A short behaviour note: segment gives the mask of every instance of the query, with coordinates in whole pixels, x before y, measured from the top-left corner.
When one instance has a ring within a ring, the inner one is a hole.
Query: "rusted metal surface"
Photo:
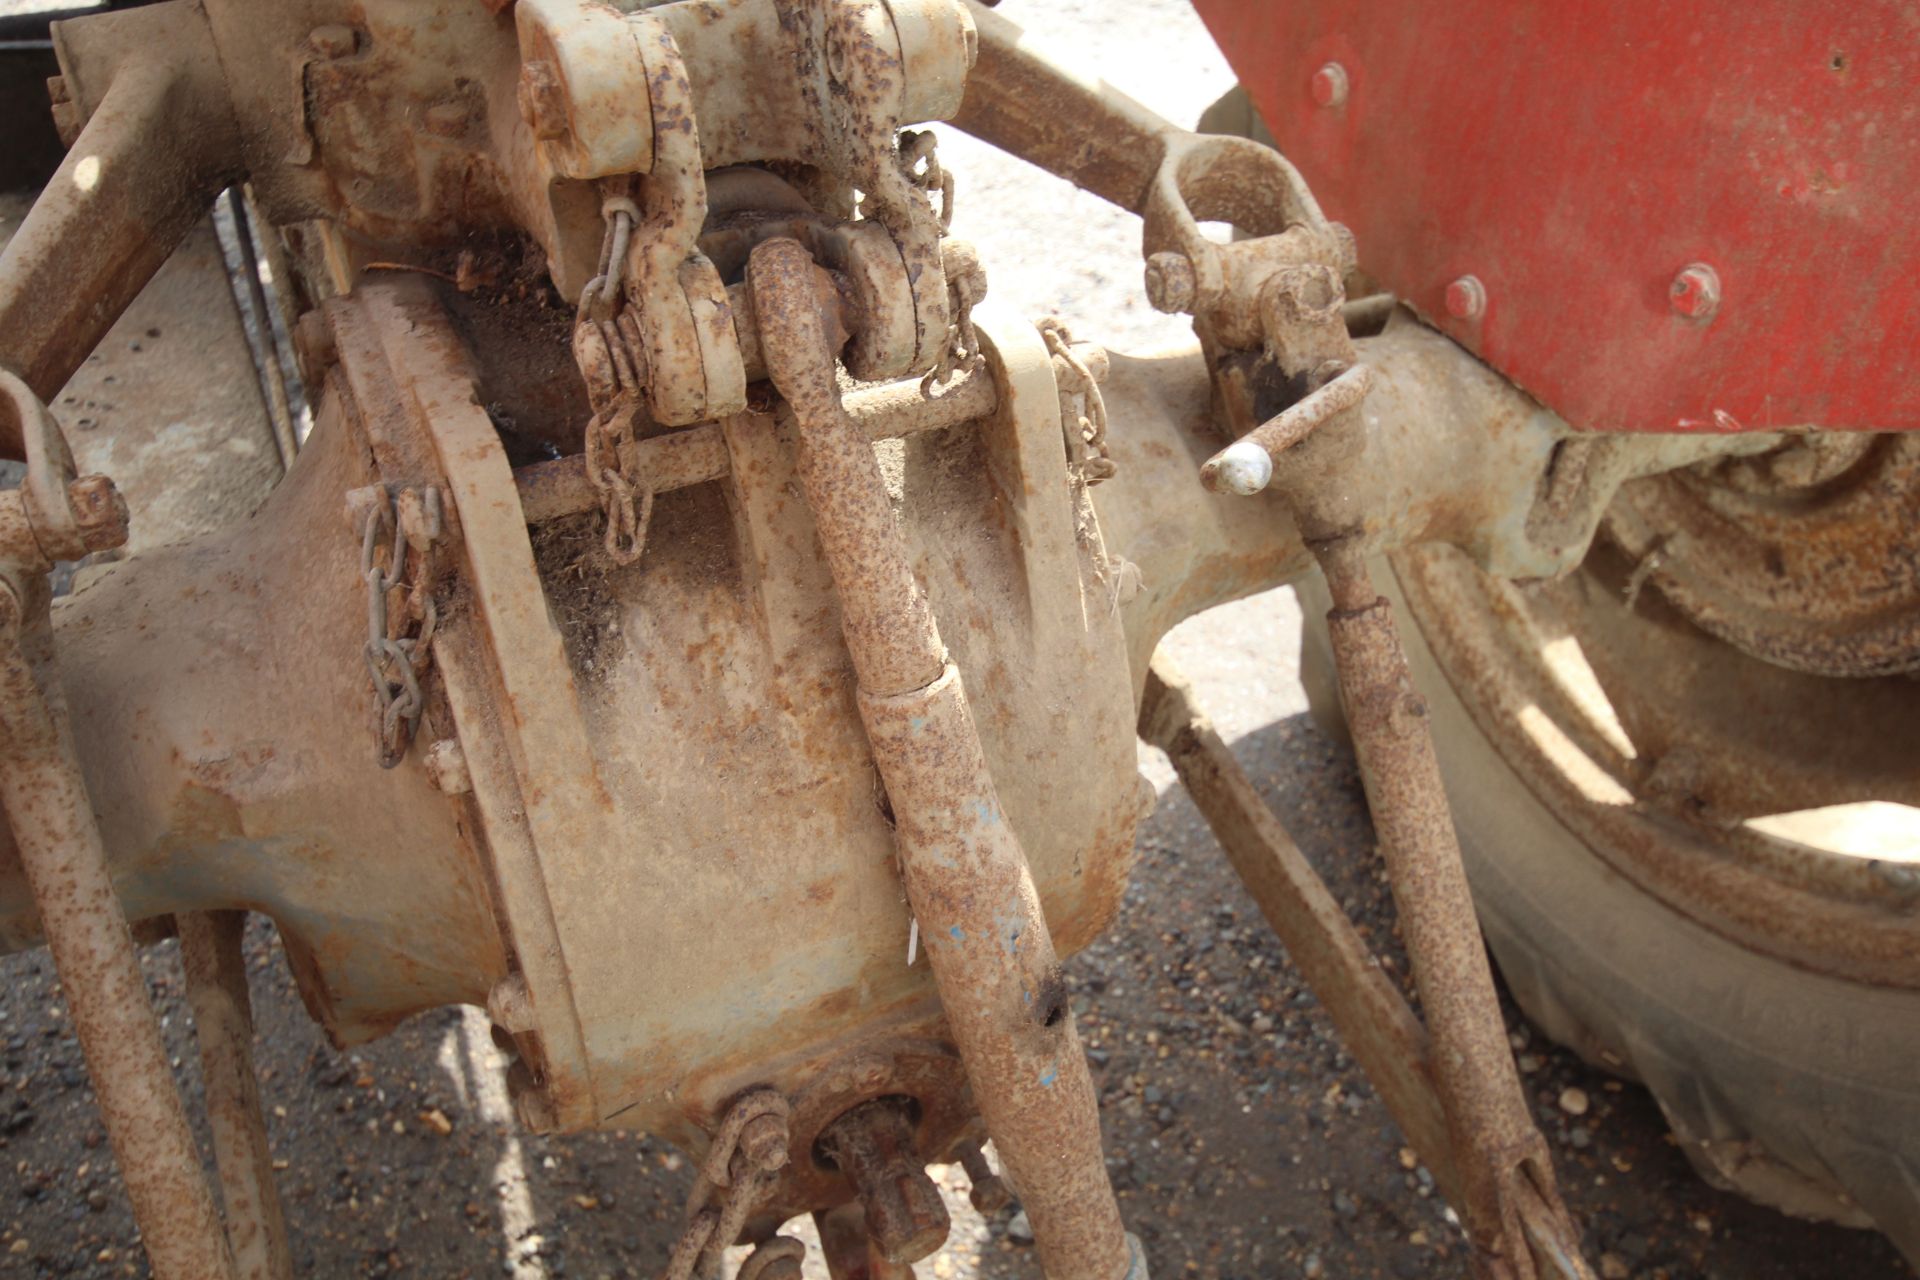
[[[959,1147],[956,1153],[970,1181],[969,1200],[975,1210],[985,1216],[995,1213],[1012,1202],[1012,1195],[1002,1179],[993,1171],[980,1145],[974,1142],[966,1142]]]
[[[79,768],[53,661],[44,583],[8,583],[0,593],[0,724],[9,748],[0,760],[0,798],[61,979],[76,1035],[85,1054],[95,1096],[156,1275],[172,1280],[235,1276],[234,1265],[171,1072],[128,927],[109,874],[107,857]]]
[[[1476,1247],[1496,1275],[1533,1276],[1518,1208],[1520,1187],[1527,1183],[1551,1211],[1564,1216],[1545,1140],[1532,1122],[1507,1040],[1427,721],[1426,705],[1412,685],[1387,602],[1375,592],[1363,557],[1337,543],[1317,553],[1334,602],[1328,625],[1344,705],[1430,1035],[1436,1081],[1453,1146],[1485,1157],[1461,1162],[1463,1216]]]
[[[1192,693],[1164,655],[1155,659],[1142,706],[1141,736],[1164,751],[1243,883],[1376,1088],[1398,1127],[1432,1172],[1443,1195],[1457,1204],[1461,1183],[1440,1100],[1432,1077],[1427,1033],[1394,984],[1380,968],[1350,920],[1193,701]]]
[[[220,1184],[222,1212],[238,1280],[291,1280],[293,1267],[280,1201],[274,1188],[273,1163],[253,1065],[252,1046],[254,1031],[242,944],[247,920],[244,911],[186,912],[176,918],[187,989],[200,1054],[206,1107]]]
[[[814,1213],[814,1219],[822,1244],[822,1250],[831,1280],[914,1280],[915,1272],[911,1265],[888,1262],[874,1247],[867,1234],[862,1207],[856,1202],[832,1210]]]
[[[1201,470],[1201,480],[1210,490],[1249,496],[1265,488],[1272,476],[1273,462],[1278,456],[1299,443],[1334,416],[1356,407],[1371,388],[1371,371],[1364,365],[1354,365],[1208,460]]]
[[[1110,86],[1077,77],[1026,46],[1019,26],[976,3],[972,8],[980,49],[955,125],[1141,216],[1148,294],[1157,308],[1200,316],[1212,339],[1233,347],[1258,345],[1260,287],[1283,266],[1330,259],[1349,271],[1354,265],[1352,236],[1327,220],[1299,175],[1277,151],[1244,138],[1196,134],[1168,123]],[[1200,223],[1228,222],[1252,238],[1222,244],[1203,234]]]
[[[1400,584],[1429,647],[1441,657],[1481,728],[1532,791],[1613,869],[1677,912],[1746,947],[1805,968],[1867,984],[1911,987],[1920,981],[1914,958],[1911,886],[1900,867],[1768,836],[1744,820],[1878,800],[1920,807],[1920,786],[1910,761],[1887,744],[1908,741],[1916,709],[1915,683],[1905,675],[1833,681],[1736,653],[1665,606],[1651,587],[1629,599],[1634,563],[1602,543],[1580,573],[1561,584],[1527,590],[1491,579],[1441,548],[1425,548],[1398,558]],[[1833,727],[1810,737],[1806,725]]]
[[[984,1209],[1007,1195],[976,1145],[985,1120],[1055,1280],[1145,1280],[1106,1179],[1095,1102],[1058,961],[1093,938],[1117,910],[1145,796],[1135,769],[1134,702],[1160,635],[1196,610],[1299,575],[1328,560],[1371,780],[1436,1035],[1432,1047],[1272,824],[1241,816],[1244,874],[1334,994],[1330,1002],[1483,1245],[1526,1276],[1521,1236],[1579,1266],[1534,1134],[1485,1033],[1486,976],[1435,806],[1431,754],[1355,556],[1415,539],[1451,541],[1497,571],[1547,577],[1574,564],[1622,482],[1709,455],[1709,446],[1575,447],[1563,422],[1404,314],[1356,347],[1342,319],[1355,248],[1282,158],[1245,141],[1193,136],[1030,55],[1007,22],[948,0],[756,0],[615,10],[562,0],[454,7],[155,6],[63,34],[67,102],[102,157],[136,146],[160,112],[212,123],[192,140],[109,164],[100,191],[165,231],[209,181],[244,174],[322,305],[294,323],[318,422],[275,498],[244,528],[125,564],[60,612],[79,754],[100,807],[96,891],[137,917],[183,914],[234,1240],[245,1275],[286,1272],[245,1071],[245,997],[232,958],[239,904],[274,916],[310,1005],[342,1042],[439,1003],[484,1004],[509,1057],[513,1104],[532,1129],[642,1128],[705,1154],[686,1236],[668,1274],[690,1274],[738,1238],[762,1242],[744,1275],[788,1280],[798,1259],[769,1233],[795,1212],[818,1213],[835,1276],[894,1280],[946,1230],[922,1167],[959,1155]],[[993,313],[977,255],[944,235],[957,185],[914,122],[959,112],[970,128],[1141,213],[1152,303],[1194,315],[1202,350],[1137,361]],[[60,314],[86,344],[147,260],[95,207],[56,192],[23,257],[0,266],[0,362],[72,362],[66,336],[13,326],[16,293],[65,260],[81,288]],[[0,542],[39,569],[122,537],[127,513],[110,485],[40,467],[0,503]],[[29,944],[39,924],[17,864],[35,856],[17,813],[0,839],[0,944]],[[1250,501],[1208,493],[1223,418],[1269,466],[1277,492]],[[1175,734],[1188,773],[1238,805],[1249,793],[1190,719]],[[58,440],[50,416],[12,414],[15,440]],[[1327,72],[1329,110],[1365,85]],[[1217,244],[1200,227],[1218,219],[1251,237]],[[1710,322],[1699,288],[1674,302]]]
[[[1911,513],[1920,507],[1920,440],[1902,436],[1881,437],[1808,435],[1792,439],[1767,453],[1647,479],[1628,486],[1607,516],[1606,535],[1642,567],[1640,583],[1663,596],[1693,623],[1763,660],[1823,676],[1872,677],[1920,670],[1920,531]]]
[[[845,408],[872,440],[890,439],[956,426],[992,413],[996,401],[992,375],[983,370],[962,375],[932,398],[922,394],[917,380],[862,388],[846,396]],[[645,478],[656,495],[726,477],[731,464],[721,425],[705,424],[623,445],[632,473]],[[584,457],[577,455],[516,469],[514,477],[528,524],[539,524],[594,509],[599,498],[586,479]]]
[[[769,1192],[789,1157],[788,1101],[776,1090],[756,1087],[735,1100],[728,1109],[701,1164],[688,1198],[686,1228],[672,1250],[661,1280],[685,1280],[717,1273],[722,1252],[735,1243],[756,1206]]]
[[[5,522],[7,546],[0,547],[0,727],[7,749],[0,753],[0,802],[50,950],[54,958],[103,1121],[155,1270],[165,1280],[234,1277],[234,1265],[171,1072],[124,910],[114,890],[106,849],[78,757],[49,617],[51,589],[45,575],[52,557],[125,540],[125,515],[110,484],[95,476],[85,508],[73,501],[72,459],[44,407],[12,374],[0,374],[5,414],[28,456],[23,523]]]
[[[951,1223],[939,1190],[926,1171],[915,1145],[913,1099],[896,1097],[871,1100],[836,1118],[821,1135],[816,1149],[846,1177],[862,1206],[867,1237],[888,1262],[909,1265],[937,1251],[946,1241]]]
[[[63,44],[63,56],[83,67],[88,124],[0,257],[0,366],[21,375],[40,397],[51,399],[199,219],[233,172],[234,133],[220,67],[213,56],[200,10],[188,3],[170,3],[108,16],[88,29],[97,38]],[[0,455],[21,459],[19,444],[0,438]],[[69,76],[69,88],[79,92],[81,79]]]
[[[1497,1154],[1478,1144],[1460,1149],[1453,1146],[1433,1061],[1433,1045],[1424,1027],[1366,947],[1354,927],[1192,699],[1192,694],[1167,659],[1156,658],[1142,707],[1142,736],[1164,749],[1230,861],[1376,1088],[1398,1127],[1434,1177],[1441,1193],[1458,1205],[1471,1178],[1486,1176]],[[1569,1218],[1528,1179],[1513,1187],[1516,1216],[1539,1274],[1589,1280],[1578,1236]]]
[[[1543,1137],[1532,1123],[1506,1037],[1422,701],[1414,687],[1386,603],[1373,589],[1365,560],[1366,507],[1351,492],[1371,460],[1364,455],[1371,440],[1363,401],[1372,381],[1345,323],[1343,275],[1352,269],[1353,244],[1322,224],[1323,237],[1299,239],[1297,224],[1236,244],[1273,247],[1264,254],[1242,254],[1247,264],[1208,287],[1197,262],[1192,297],[1222,412],[1239,439],[1201,469],[1208,487],[1254,495],[1272,480],[1327,580],[1334,605],[1327,622],[1340,689],[1433,1047],[1428,1061],[1456,1173],[1456,1200],[1483,1275],[1526,1280],[1538,1275],[1521,1206],[1543,1219],[1551,1239],[1574,1242],[1572,1250],[1547,1250],[1585,1276]],[[1299,216],[1318,216],[1307,198]],[[1155,252],[1149,212],[1148,254]]]
[[[795,1237],[778,1236],[760,1245],[742,1262],[735,1280],[801,1280],[806,1252],[804,1243]]]
[[[1094,1094],[1053,947],[1023,852],[995,795],[958,671],[948,662],[930,608],[913,574],[870,443],[841,408],[829,346],[803,281],[812,259],[797,241],[771,241],[756,249],[750,269],[770,370],[801,425],[800,472],[842,607],[842,626],[857,675],[861,714],[892,812],[902,877],[938,982],[947,1023],[965,1059],[975,1098],[1035,1226],[1044,1267],[1062,1280],[1115,1280],[1128,1274],[1133,1255],[1104,1166]]]

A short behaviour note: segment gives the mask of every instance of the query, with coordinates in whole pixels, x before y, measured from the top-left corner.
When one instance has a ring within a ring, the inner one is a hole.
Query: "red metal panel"
[[[1303,172],[1329,215],[1353,227],[1368,271],[1462,343],[1580,427],[1603,430],[1734,430],[1810,424],[1839,430],[1920,428],[1920,5],[1800,0],[1446,0],[1194,0],[1282,147]],[[1690,264],[1711,266],[1721,294],[1710,318],[1689,317],[1699,296],[1674,289]],[[1468,274],[1482,283],[1485,303],[1476,317],[1448,313],[1448,284]],[[1330,106],[1317,101],[1313,77],[1328,62],[1345,69],[1346,97]]]

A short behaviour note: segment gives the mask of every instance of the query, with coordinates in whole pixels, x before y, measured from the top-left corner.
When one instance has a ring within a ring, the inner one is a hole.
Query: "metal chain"
[[[583,288],[577,312],[574,349],[596,413],[584,432],[587,477],[599,494],[606,523],[604,545],[608,556],[621,567],[635,563],[643,556],[655,493],[642,477],[627,474],[627,448],[633,441],[633,428],[644,380],[644,350],[638,320],[631,310],[618,308],[623,290],[621,269],[640,211],[634,200],[610,184],[601,204],[605,229],[596,275]]]
[[[420,681],[428,663],[438,617],[437,604],[432,596],[424,554],[416,556],[417,567],[398,620],[390,616],[390,596],[407,578],[409,542],[421,542],[415,549],[422,553],[438,529],[440,514],[438,489],[427,489],[422,504],[428,528],[412,538],[395,516],[393,501],[382,489],[363,515],[360,566],[367,589],[367,637],[362,653],[375,692],[380,765],[392,769],[403,759],[418,728],[425,703]],[[380,566],[380,533],[388,527],[393,531],[385,569]],[[420,625],[412,637],[401,633],[415,621]]]
[[[796,1237],[777,1235],[756,1247],[752,1254],[742,1262],[735,1280],[798,1280],[806,1254],[805,1243]]]
[[[922,379],[920,389],[923,396],[931,396],[934,387],[945,384],[958,373],[972,373],[983,364],[984,358],[971,317],[971,309],[976,300],[971,280],[964,276],[949,279],[949,295],[950,317],[948,339],[935,366]]]
[[[785,1098],[772,1089],[756,1089],[742,1096],[728,1111],[698,1172],[687,1203],[688,1222],[671,1253],[661,1280],[689,1280],[703,1262],[711,1260],[736,1240],[753,1210],[771,1188],[788,1159],[786,1122],[790,1107]],[[756,1142],[742,1144],[750,1123],[767,1121]]]
[[[940,195],[939,225],[942,237],[950,233],[955,205],[955,183],[953,175],[942,168],[937,157],[937,137],[930,131],[903,130],[898,137],[898,158],[901,169],[910,184],[926,192],[930,199],[935,192]]]
[[[983,359],[970,312],[978,299],[970,279],[948,277],[950,318],[946,343],[934,368],[921,380],[922,395],[930,396],[934,388],[950,381],[956,374],[976,371]],[[950,234],[955,208],[956,185],[953,175],[942,167],[937,156],[937,137],[930,131],[904,130],[898,137],[898,163],[908,183],[928,194],[929,204],[934,193],[940,194],[939,227],[942,238]]]
[[[632,232],[641,217],[636,202],[625,194],[611,193],[603,197],[602,208],[605,229],[595,276],[583,287],[578,310],[579,321],[604,321],[612,318],[623,287],[622,267]]]
[[[623,458],[624,447],[633,443],[633,408],[628,404],[597,414],[589,423],[585,434],[587,478],[600,493],[606,522],[604,546],[609,557],[617,564],[625,567],[638,561],[644,553],[655,493],[643,477],[627,475]]]
[[[1056,378],[1064,399],[1078,397],[1082,406],[1068,440],[1077,447],[1073,452],[1084,480],[1089,486],[1101,483],[1117,474],[1117,467],[1111,458],[1107,438],[1108,420],[1103,398],[1096,381],[1084,363],[1072,350],[1072,335],[1060,320],[1051,317],[1041,321],[1038,327],[1056,363]]]

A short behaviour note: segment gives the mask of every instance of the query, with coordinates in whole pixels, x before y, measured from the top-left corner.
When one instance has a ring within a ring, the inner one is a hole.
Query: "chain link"
[[[611,191],[603,198],[602,207],[605,230],[595,276],[583,288],[577,313],[579,322],[611,320],[623,289],[622,270],[631,234],[640,217],[639,207],[628,195]]]
[[[632,308],[621,309],[622,264],[641,211],[632,199],[617,188],[609,187],[601,205],[605,226],[597,273],[582,290],[576,317],[574,350],[595,411],[585,433],[585,460],[588,479],[600,495],[605,524],[604,546],[609,557],[620,566],[632,565],[643,556],[654,500],[653,490],[642,477],[627,473],[627,460],[645,377],[643,336]]]
[[[921,381],[922,394],[930,397],[935,387],[944,385],[958,373],[972,373],[983,361],[970,310],[978,300],[973,281],[963,274],[948,278],[949,314],[947,341],[934,368]],[[926,193],[929,201],[936,192],[940,198],[938,219],[941,237],[949,236],[954,216],[956,187],[953,175],[942,167],[937,156],[937,136],[930,131],[903,130],[898,137],[898,163],[908,183]]]
[[[910,184],[926,192],[930,200],[935,193],[940,195],[939,224],[942,237],[950,233],[955,209],[955,181],[953,175],[943,169],[937,157],[937,136],[930,131],[903,130],[898,137],[898,158],[901,169]]]
[[[787,1120],[790,1106],[782,1095],[771,1089],[756,1089],[742,1096],[729,1111],[716,1135],[689,1194],[686,1226],[671,1252],[662,1280],[690,1280],[705,1265],[716,1263],[720,1252],[737,1240],[752,1211],[772,1188],[788,1158]],[[749,1126],[758,1123],[755,1133],[749,1134]]]
[[[923,378],[920,385],[921,395],[931,397],[934,387],[943,385],[959,373],[972,373],[985,362],[971,317],[971,308],[977,300],[971,280],[964,275],[949,279],[949,297],[950,317],[948,339],[935,366]]]
[[[1055,362],[1056,378],[1065,408],[1069,401],[1077,401],[1080,407],[1068,435],[1070,455],[1088,486],[1099,484],[1117,474],[1117,467],[1111,458],[1107,438],[1108,420],[1103,398],[1097,382],[1084,363],[1072,350],[1072,335],[1060,320],[1051,317],[1041,321],[1038,327]]]
[[[633,442],[634,408],[630,405],[620,405],[595,415],[587,427],[585,459],[588,478],[601,495],[606,524],[603,547],[617,565],[625,566],[637,562],[644,553],[655,495],[643,477],[627,475],[622,450]]]
[[[420,681],[428,663],[438,618],[425,552],[439,532],[441,517],[439,490],[410,491],[401,518],[396,518],[394,502],[383,488],[367,506],[362,518],[360,568],[367,590],[367,637],[362,653],[375,693],[380,765],[392,769],[404,758],[418,727],[425,704]],[[385,568],[381,567],[381,533],[391,529]],[[392,608],[394,591],[407,586],[397,611]],[[410,545],[413,551],[413,582],[407,584]],[[413,635],[405,634],[407,627],[418,625]]]

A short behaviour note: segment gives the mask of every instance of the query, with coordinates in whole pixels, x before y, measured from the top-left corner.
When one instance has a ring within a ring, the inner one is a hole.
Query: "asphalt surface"
[[[1238,884],[1158,752],[1141,751],[1161,804],[1139,833],[1139,867],[1115,929],[1068,965],[1077,1015],[1101,1095],[1114,1183],[1159,1277],[1449,1277],[1467,1274],[1459,1229]],[[420,1016],[378,1044],[342,1054],[305,1017],[271,927],[256,920],[248,945],[263,1095],[299,1272],[305,1276],[653,1276],[675,1234],[691,1171],[682,1155],[638,1133],[542,1139],[516,1133],[483,1014],[454,1008]],[[1909,1275],[1892,1250],[1874,1235],[1790,1221],[1704,1187],[1673,1146],[1652,1100],[1545,1043],[1508,1011],[1525,1081],[1602,1275],[1738,1280]],[[48,958],[38,953],[0,960],[0,1276],[139,1276],[147,1272]],[[1350,754],[1312,723],[1297,669],[1299,608],[1284,589],[1193,620],[1168,642],[1241,762],[1397,975],[1406,969]],[[1182,323],[1150,312],[1139,292],[1138,224],[1092,198],[944,130],[941,156],[960,181],[956,232],[980,246],[994,293],[1036,316],[1059,314],[1079,336],[1135,351],[1186,339]],[[143,298],[58,407],[79,449],[107,453],[128,482],[160,435],[187,459],[258,434],[245,405],[208,398],[250,377],[236,350],[205,327],[217,259],[202,245]],[[1177,3],[1008,0],[1003,9],[1168,116],[1190,122],[1231,80],[1189,10]],[[982,1223],[956,1170],[942,1173],[956,1224],[948,1249],[919,1266],[921,1279],[1032,1280],[1040,1274],[1020,1221],[1009,1212]],[[152,947],[144,961],[181,1082],[197,1106],[198,1081],[176,947]],[[160,472],[134,515],[155,515],[173,486]],[[198,514],[232,504],[231,494],[193,504]]]

